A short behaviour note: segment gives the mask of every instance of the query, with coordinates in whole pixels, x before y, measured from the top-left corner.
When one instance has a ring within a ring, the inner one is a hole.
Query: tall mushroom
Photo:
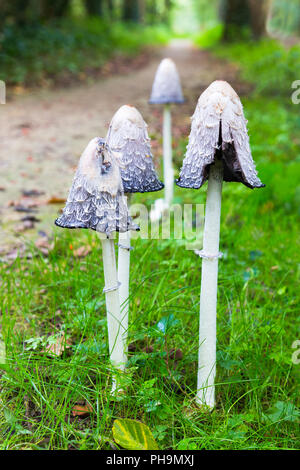
[[[129,199],[130,193],[140,193],[157,191],[161,190],[164,186],[159,180],[155,171],[151,153],[150,140],[147,130],[147,126],[138,110],[134,107],[129,105],[124,105],[116,112],[111,121],[106,140],[112,150],[119,153],[122,163],[121,174],[124,190]],[[122,322],[127,332],[128,326],[129,304],[129,285],[130,251],[132,248],[130,242],[130,232],[128,231],[119,235],[118,274],[118,278],[120,282],[120,302],[122,313]]]
[[[164,104],[163,127],[163,160],[164,178],[165,190],[164,201],[158,200],[156,203],[158,213],[169,207],[173,199],[173,188],[174,174],[172,162],[172,143],[171,120],[171,116],[170,105],[173,103],[184,103],[179,75],[177,71],[175,63],[169,58],[165,58],[161,62],[156,72],[155,78],[153,83],[151,96],[149,102],[151,104]]]
[[[130,230],[139,230],[129,217],[120,172],[121,163],[118,155],[112,151],[102,138],[94,138],[89,143],[82,155],[62,214],[55,222],[57,226],[70,229],[81,228],[91,229],[97,231],[101,239],[105,282],[105,288],[107,316],[110,358],[113,365],[123,371],[126,361],[125,348],[125,335],[126,331],[121,319],[119,296],[119,286],[116,265],[114,242],[113,236],[114,232],[126,232]]]
[[[222,181],[239,182],[250,188],[259,188],[264,186],[258,177],[251,154],[245,119],[241,102],[238,96],[231,86],[226,81],[215,81],[201,94],[193,117],[187,150],[179,178],[176,182],[179,187],[199,189],[208,179],[208,184],[205,217],[203,248],[198,254],[202,259],[202,271],[200,301],[199,350],[197,393],[197,402],[212,408],[215,404],[215,395],[214,382],[216,371],[216,317],[217,295],[218,260],[220,256],[219,245]]]

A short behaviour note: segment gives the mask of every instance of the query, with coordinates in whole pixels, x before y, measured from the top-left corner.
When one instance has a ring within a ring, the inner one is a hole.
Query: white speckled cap
[[[208,178],[210,165],[214,163],[216,158],[222,158],[224,171],[223,176],[225,181],[234,182],[240,182],[250,188],[265,187],[258,177],[254,162],[252,158],[246,124],[248,124],[244,116],[242,104],[238,96],[231,86],[226,81],[214,81],[200,96],[193,116],[187,151],[183,163],[179,179],[175,182],[178,186],[197,189],[201,187]]]
[[[93,138],[89,143],[82,155],[62,214],[59,218],[55,220],[55,224],[60,227],[72,229],[79,228],[89,228],[106,234],[107,236],[114,231],[124,232],[130,230],[139,230],[138,226],[132,223],[132,219],[129,216],[120,173],[120,164],[118,156],[111,151],[103,139],[97,138]]]
[[[149,192],[161,190],[164,186],[159,180],[154,167],[151,151],[150,140],[147,130],[147,126],[138,110],[134,107],[129,105],[124,105],[115,113],[110,124],[106,139],[109,146],[114,152],[119,152],[120,158],[122,162],[121,175],[125,193],[144,192]]]
[[[155,78],[153,83],[151,96],[149,102],[149,103],[153,104],[184,103],[179,75],[175,64],[170,58],[166,58],[161,61],[156,72]]]

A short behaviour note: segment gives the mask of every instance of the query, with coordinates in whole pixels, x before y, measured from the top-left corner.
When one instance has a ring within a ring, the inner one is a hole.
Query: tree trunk
[[[42,0],[40,8],[41,8],[41,18],[47,21],[48,20],[54,18],[59,18],[65,15],[66,15],[70,5],[70,0]]]
[[[148,1],[147,4],[147,15],[148,21],[150,24],[154,24],[157,23],[158,18],[158,14],[156,0],[154,0],[149,3]]]
[[[16,0],[12,2],[8,0],[3,0],[0,2],[1,14],[0,21],[2,25],[7,18],[11,18],[17,25],[22,26],[25,24],[28,19],[31,19],[30,11],[29,6],[30,8],[30,0]]]
[[[248,0],[250,10],[251,26],[251,30],[253,35],[255,39],[259,39],[266,34],[266,26],[270,3],[268,0]]]
[[[224,32],[223,36],[224,40],[236,39],[242,36],[243,28],[248,26],[252,34],[255,39],[258,39],[266,33],[266,26],[269,8],[270,6],[270,0],[224,0],[222,6],[222,13],[224,24]]]
[[[123,20],[126,21],[131,21],[138,22],[139,20],[139,0],[123,0]]]
[[[102,0],[85,0],[85,4],[88,15],[93,16],[102,16],[103,12],[103,7]]]
[[[114,19],[115,15],[115,10],[114,1],[112,0],[107,0],[107,6],[109,17],[110,19]]]
[[[229,40],[238,37],[241,33],[242,28],[249,25],[250,27],[250,15],[249,6],[247,0],[224,0],[222,7],[222,14],[224,23],[224,27],[223,40]]]
[[[164,8],[162,16],[162,21],[167,24],[171,23],[170,22],[170,13],[173,6],[173,1],[171,0],[164,0]]]

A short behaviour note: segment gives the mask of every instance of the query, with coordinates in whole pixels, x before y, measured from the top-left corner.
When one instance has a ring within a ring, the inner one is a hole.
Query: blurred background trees
[[[40,82],[66,72],[75,75],[86,68],[97,69],[110,57],[138,54],[142,47],[165,43],[171,37],[188,37],[201,47],[211,47],[219,41],[226,43],[235,43],[246,40],[258,41],[268,35],[278,38],[286,35],[295,38],[300,35],[300,0],[112,0],[0,0],[0,78],[8,83],[26,83],[30,81]]]
[[[71,15],[74,9],[88,16],[96,16],[113,19],[114,18],[119,20],[153,24],[154,23],[168,22],[174,0],[74,0],[0,0],[1,20],[2,24],[6,22],[13,23],[21,25],[27,22],[42,21],[49,21]]]
[[[181,17],[183,24],[189,11],[196,18],[200,28],[206,26],[207,21],[216,20],[224,25],[223,34],[224,39],[228,41],[245,35],[245,31],[249,31],[255,39],[266,34],[267,24],[273,29],[294,34],[300,34],[300,0],[167,0],[0,0],[0,20],[1,24],[14,24],[21,26],[30,23],[40,22],[45,23],[65,17],[73,17],[74,13],[89,17],[97,17],[109,20],[147,24],[163,24],[171,25],[174,11],[180,9],[180,13],[177,18]]]

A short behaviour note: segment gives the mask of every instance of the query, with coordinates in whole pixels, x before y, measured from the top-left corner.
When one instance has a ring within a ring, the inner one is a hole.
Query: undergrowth
[[[111,23],[95,18],[65,20],[47,25],[39,24],[28,25],[21,28],[13,26],[5,26],[0,37],[0,79],[4,81],[9,85],[27,85],[44,84],[62,75],[76,76],[88,69],[99,69],[109,58],[119,56],[131,56],[140,52],[142,48],[149,45],[166,43],[168,39],[168,33],[166,28],[158,26],[152,27],[143,27],[133,24]]]

